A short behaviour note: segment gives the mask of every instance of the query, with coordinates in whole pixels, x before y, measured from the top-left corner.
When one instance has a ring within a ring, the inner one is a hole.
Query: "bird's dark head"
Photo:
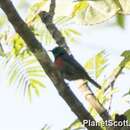
[[[62,47],[57,47],[53,49],[52,52],[55,58],[56,57],[62,55],[66,53],[67,53],[65,49]]]

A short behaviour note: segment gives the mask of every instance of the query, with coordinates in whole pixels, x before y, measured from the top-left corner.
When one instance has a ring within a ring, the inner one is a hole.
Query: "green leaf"
[[[79,12],[87,9],[89,5],[87,0],[86,1],[82,1],[76,2],[76,3],[73,8],[72,15],[72,17],[76,16]]]
[[[38,14],[40,10],[42,10],[43,7],[47,4],[48,0],[39,0],[39,1],[35,3],[31,6],[30,7],[28,13],[28,17],[27,15],[26,22],[27,22],[29,26],[33,25],[35,21],[39,18]]]
[[[126,14],[130,14],[130,0],[119,0],[119,2],[121,6],[121,13]]]
[[[68,39],[67,40],[71,42],[71,43],[74,42],[75,37],[80,36],[80,33],[76,29],[69,26],[69,25],[71,22],[72,18],[70,17],[65,16],[62,16],[54,18],[54,22],[57,26],[58,28],[61,32],[64,37]],[[38,34],[37,37],[42,41],[44,42],[42,43],[48,44],[53,43],[55,42],[49,31],[47,30],[45,26],[41,26],[41,22],[37,23],[35,23],[35,30],[34,32]]]
[[[123,95],[123,97],[126,96],[130,95],[130,89],[128,92]]]
[[[62,29],[61,30],[64,37],[69,38],[66,40],[68,40],[72,43],[74,43],[76,34],[78,36],[80,36],[80,33],[77,31],[71,28],[64,28]]]
[[[15,56],[19,55],[23,50],[25,48],[26,48],[25,42],[23,40],[18,34],[14,34],[16,35],[13,35],[11,39],[13,46],[13,47],[12,51]]]
[[[0,27],[2,27],[6,22],[6,17],[4,16],[0,16]]]
[[[54,18],[54,23],[59,25],[66,24],[72,20],[72,18],[67,16],[61,16]]]
[[[75,16],[76,20],[77,21],[83,24],[95,24],[103,22],[109,19],[113,16],[116,15],[116,14],[119,10],[120,9],[117,5],[113,0],[106,0],[102,1],[97,0],[93,1],[87,1],[88,6],[87,4],[86,9],[85,7],[83,8],[76,8],[75,10],[75,5],[72,12],[72,16]],[[83,4],[85,5],[84,2]]]
[[[0,44],[0,56],[4,57],[5,55],[1,42]]]
[[[120,55],[128,59],[129,58],[130,60],[130,50],[127,50],[125,51]]]
[[[127,116],[127,118],[130,124],[130,109],[128,110],[123,114],[126,116]]]
[[[34,88],[37,88],[34,86],[42,87],[42,88],[46,86],[43,84],[44,83],[35,79],[33,79],[32,78],[31,83]]]
[[[76,2],[76,3],[73,8],[72,13],[72,17],[75,17],[76,19],[76,21],[80,22],[82,24],[95,24],[103,22],[109,19],[113,16],[117,16],[115,15],[119,13],[120,15],[123,14],[130,14],[130,0],[99,0],[88,1],[86,0],[87,1],[82,1]],[[118,23],[122,28],[123,26],[123,16],[118,16],[117,19]]]
[[[32,98],[31,88],[29,84],[28,89],[27,93],[28,92],[29,101],[31,102]]]
[[[81,123],[77,118],[74,122],[73,122],[66,128],[63,130],[73,130],[71,129],[76,130],[83,128],[83,127]]]
[[[31,14],[37,11],[42,8],[47,4],[48,0],[39,0],[39,1],[33,4],[29,9],[29,10]]]
[[[120,55],[124,57],[124,59],[121,64],[121,66],[125,66],[126,69],[130,69],[130,50],[127,50],[125,51]]]
[[[117,24],[122,28],[126,27],[125,26],[125,16],[121,14],[117,14],[116,19],[117,17]]]
[[[3,67],[5,68],[5,74],[6,72],[8,86],[16,86],[18,89],[23,90],[23,91],[26,95],[27,93],[29,98],[30,100],[32,95],[32,90],[34,90],[36,95],[39,95],[40,93],[40,89],[44,87],[45,87],[43,80],[45,76],[45,74],[41,66],[34,56],[27,53],[23,56],[24,55],[20,54],[16,57],[15,56],[10,58],[9,61],[10,62],[5,63]],[[26,91],[27,91],[29,92],[26,93]]]
[[[88,60],[85,64],[85,68],[86,68],[91,71],[95,73],[96,78],[98,78],[104,70],[106,67],[107,59],[106,58],[105,51],[104,50],[100,52]]]

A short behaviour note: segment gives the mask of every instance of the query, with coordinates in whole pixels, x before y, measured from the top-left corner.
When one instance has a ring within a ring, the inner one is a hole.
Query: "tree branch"
[[[118,66],[117,70],[118,68],[118,70],[114,76],[112,74],[113,78],[111,82],[110,82],[108,86],[104,89],[104,92],[107,92],[108,89],[114,86],[115,83],[117,78],[119,77],[126,65],[129,61],[129,59],[128,58],[124,56],[124,58],[120,63]],[[114,69],[114,71],[115,71],[115,70]]]
[[[51,21],[52,21],[55,14],[56,2],[56,0],[51,0],[51,2],[49,10],[49,14],[50,14],[52,18]]]
[[[109,120],[112,118],[110,117],[108,112],[99,101],[95,96],[91,89],[89,88],[91,87],[87,87],[89,86],[85,83],[84,82],[83,80],[79,80],[78,82],[80,82],[77,84],[80,84],[79,89],[81,91],[85,98],[90,104],[97,112],[102,118],[104,121]]]
[[[122,72],[124,68],[124,66],[121,66],[119,65],[120,68],[119,69],[113,78],[113,79],[105,89],[104,92],[106,92],[109,88],[113,87],[116,81],[116,80]]]
[[[66,51],[70,54],[71,53],[69,47],[68,47],[65,39],[61,32],[59,30],[53,22],[53,18],[51,14],[50,15],[51,10],[50,8],[50,12],[49,13],[45,11],[40,12],[39,15],[42,21],[43,22],[50,33],[51,35],[58,45],[66,49]],[[51,5],[53,5],[52,3]],[[51,6],[49,7],[51,8]],[[54,16],[54,13],[53,14]]]
[[[5,55],[4,50],[0,41],[0,56],[4,56]]]
[[[58,91],[60,95],[66,102],[70,107],[71,109],[77,116],[81,122],[84,120],[88,120],[95,121],[88,111],[86,110],[73,93],[68,86],[64,81],[59,72],[52,63],[52,62],[47,54],[45,50],[40,43],[35,37],[26,24],[21,18],[18,14],[15,8],[10,0],[0,0],[0,5],[3,10],[6,14],[8,18],[8,19],[13,26],[15,30],[23,39],[27,45],[28,47],[35,56],[40,63],[43,68],[55,86]],[[98,126],[90,127],[92,126],[87,125],[86,127],[90,130],[100,130],[102,129]]]

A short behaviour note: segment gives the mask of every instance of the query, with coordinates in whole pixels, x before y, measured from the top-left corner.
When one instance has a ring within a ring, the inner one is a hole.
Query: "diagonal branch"
[[[62,34],[53,22],[51,15],[47,12],[45,11],[43,11],[39,13],[39,15],[42,21],[43,22],[50,33],[51,35],[58,45],[64,48],[68,51],[69,54],[70,52],[69,47],[68,47],[65,39]]]
[[[115,83],[117,78],[119,77],[123,70],[125,66],[126,62],[124,60],[120,62],[122,63],[119,64],[119,68],[117,72],[110,83],[109,84],[105,89],[104,92],[106,92],[109,88],[113,87]]]
[[[123,59],[120,63],[118,67],[118,71],[117,71],[112,80],[109,84],[104,90],[104,92],[108,92],[107,91],[110,87],[112,91],[114,88],[115,83],[118,77],[119,77],[123,70],[128,61],[126,60],[128,59]],[[110,101],[109,108],[108,108],[110,112],[113,96],[113,94],[112,92],[110,99]]]
[[[64,81],[59,72],[52,63],[52,62],[47,54],[45,49],[44,49],[40,43],[35,37],[26,24],[21,18],[18,14],[15,8],[10,0],[0,0],[0,5],[3,10],[7,16],[8,18],[8,19],[13,26],[15,30],[23,39],[27,45],[30,50],[35,56],[40,63],[43,68],[55,86],[60,95],[66,102],[82,123],[84,119],[85,120],[95,121],[88,111],[87,111],[77,98],[70,89],[69,87]],[[86,127],[90,130],[100,130],[102,129],[98,126],[94,126],[92,127],[88,125]]]
[[[0,56],[4,56],[5,52],[4,54],[4,51],[3,47],[0,41]]]
[[[105,89],[104,92],[106,92],[110,87],[112,91],[114,88],[114,87],[116,80],[122,72],[124,67],[122,66],[121,66],[116,74],[113,79],[110,83]],[[110,97],[110,102],[108,110],[110,111],[111,109],[112,102],[113,96],[113,92]]]
[[[110,120],[111,118],[109,115],[108,111],[107,111],[95,96],[94,94],[88,85],[86,83],[85,84],[83,80],[79,80],[78,83],[79,85],[80,83],[79,90],[81,91],[85,98],[89,103],[96,111],[100,116],[101,118],[102,116],[103,121]]]
[[[39,15],[42,21],[43,22],[50,33],[51,35],[54,39],[58,45],[66,49],[66,50],[70,55],[70,50],[68,46],[67,45],[66,41],[63,35],[62,34],[53,22],[53,20],[55,13],[56,4],[56,0],[51,0],[50,7],[49,8],[49,12],[43,11],[40,12]]]

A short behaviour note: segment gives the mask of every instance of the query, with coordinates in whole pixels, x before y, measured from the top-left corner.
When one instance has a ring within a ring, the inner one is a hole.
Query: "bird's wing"
[[[63,67],[67,74],[68,74],[66,78],[69,79],[70,77],[71,80],[74,79],[72,80],[77,79],[85,79],[92,83],[93,85],[99,88],[101,88],[101,87],[96,81],[92,79],[81,65],[75,60],[73,56],[67,54],[63,54],[65,55],[62,55],[62,58],[64,62],[64,67]]]
[[[80,72],[85,75],[87,75],[87,73],[83,67],[75,60],[73,56],[67,54],[63,54],[65,55],[62,55],[63,61],[65,61],[67,65],[68,63],[70,65],[71,64],[73,70],[74,67],[75,71],[76,72]],[[71,70],[70,69],[70,71],[71,71]]]

